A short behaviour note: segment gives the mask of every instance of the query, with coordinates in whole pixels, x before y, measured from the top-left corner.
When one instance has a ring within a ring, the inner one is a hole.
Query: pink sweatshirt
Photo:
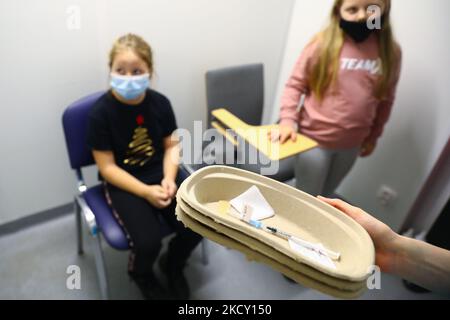
[[[287,84],[282,98],[280,118],[283,125],[299,125],[299,132],[317,141],[321,146],[334,149],[359,147],[366,142],[376,144],[377,139],[381,136],[385,124],[389,118],[394,100],[401,67],[401,55],[395,71],[395,75],[386,98],[382,100],[375,98],[374,91],[377,80],[382,71],[379,55],[377,34],[373,34],[363,43],[356,43],[346,36],[340,58],[340,68],[335,89],[328,89],[325,94],[323,100],[319,101],[309,89],[308,82],[308,77],[317,58],[317,42],[313,42],[306,47],[300,57]],[[297,108],[302,94],[306,94],[306,99],[304,105],[299,114]]]

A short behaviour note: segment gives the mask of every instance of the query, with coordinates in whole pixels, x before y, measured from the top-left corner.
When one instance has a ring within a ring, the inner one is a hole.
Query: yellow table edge
[[[232,130],[253,146],[260,152],[266,155],[271,161],[277,161],[305,152],[318,146],[317,142],[301,134],[297,134],[297,142],[289,141],[284,144],[280,145],[277,142],[277,146],[273,148],[274,143],[270,142],[267,136],[267,132],[271,129],[279,127],[278,125],[256,126],[249,125],[225,109],[222,108],[211,111],[211,115],[221,123],[220,125],[216,120],[213,125],[216,129],[228,139],[224,126]]]

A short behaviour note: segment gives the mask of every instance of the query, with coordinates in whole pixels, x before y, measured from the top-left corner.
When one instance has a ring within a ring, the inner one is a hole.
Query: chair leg
[[[202,257],[202,261],[203,265],[207,266],[209,262],[209,258],[208,255],[206,239],[203,239],[201,242]]]
[[[75,197],[74,202],[76,221],[77,243],[78,254],[81,255],[84,253],[83,246],[82,226],[81,209],[76,198]]]
[[[96,265],[98,278],[99,280],[99,284],[102,300],[109,300],[109,292],[108,283],[105,264],[103,253],[101,245],[101,238],[100,234],[96,234],[94,241],[93,246]]]

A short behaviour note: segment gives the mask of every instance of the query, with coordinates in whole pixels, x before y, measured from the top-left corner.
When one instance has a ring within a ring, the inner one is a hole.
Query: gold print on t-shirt
[[[155,151],[152,145],[153,143],[152,139],[148,136],[148,130],[142,126],[144,121],[142,116],[138,116],[137,121],[139,127],[135,129],[132,141],[128,144],[128,149],[125,160],[123,162],[128,165],[134,166],[136,165],[143,166],[150,160],[153,155]]]

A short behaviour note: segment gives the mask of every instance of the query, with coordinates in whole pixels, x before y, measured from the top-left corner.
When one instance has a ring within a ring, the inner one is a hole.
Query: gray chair
[[[210,126],[212,118],[211,111],[221,108],[226,109],[250,125],[261,125],[263,112],[264,100],[264,68],[263,64],[251,64],[225,68],[210,71],[206,73],[207,112],[208,114],[208,126]],[[279,161],[279,169],[277,173],[273,175],[266,175],[276,180],[284,182],[290,180],[294,177],[295,156]],[[258,173],[260,173],[262,167],[269,163],[269,159],[260,154],[259,156],[261,161],[255,164],[244,163],[236,166],[242,169]],[[236,153],[236,159],[240,158],[239,150],[244,151],[248,154],[255,151],[253,146],[246,144],[233,151]],[[229,142],[225,150],[236,149]]]

